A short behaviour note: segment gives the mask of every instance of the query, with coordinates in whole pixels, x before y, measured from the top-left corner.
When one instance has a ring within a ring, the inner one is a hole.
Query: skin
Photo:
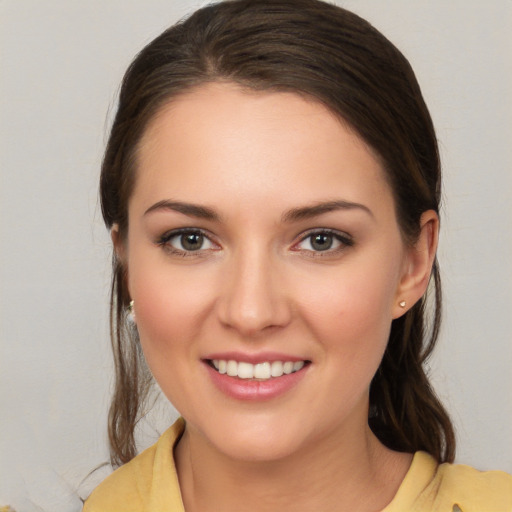
[[[423,213],[420,236],[415,246],[405,245],[397,222],[392,194],[377,157],[353,131],[319,103],[292,93],[253,93],[231,84],[206,84],[173,100],[150,122],[139,147],[137,180],[129,205],[129,228],[126,240],[120,240],[115,227],[112,233],[116,249],[128,268],[128,287],[135,304],[137,323],[146,360],[161,389],[187,421],[186,432],[174,451],[186,511],[380,510],[391,501],[409,466],[412,456],[389,451],[377,440],[367,425],[369,385],[385,350],[391,322],[414,304],[426,290],[437,243],[438,218],[433,211]],[[213,352],[236,351],[252,354],[275,351],[310,361],[301,380],[284,394],[270,400],[246,402],[228,397],[213,385],[203,359]],[[184,252],[180,236],[170,237],[169,232],[181,228],[200,229],[207,235],[200,250]],[[328,229],[340,236],[327,251],[315,251],[308,234]],[[352,205],[293,219],[290,211],[340,200]],[[213,217],[201,218],[194,212],[154,206],[163,201],[179,201],[208,208]]]

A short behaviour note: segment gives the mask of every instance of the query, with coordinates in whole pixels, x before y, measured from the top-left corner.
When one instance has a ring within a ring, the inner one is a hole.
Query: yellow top
[[[382,512],[512,512],[512,476],[500,471],[481,472],[469,466],[446,464],[438,465],[430,455],[424,452],[416,452],[409,470],[392,502]],[[182,434],[185,422],[181,418],[162,435],[158,442],[118,469],[98,486],[85,503],[83,512],[184,512],[177,474],[173,458],[173,447]]]

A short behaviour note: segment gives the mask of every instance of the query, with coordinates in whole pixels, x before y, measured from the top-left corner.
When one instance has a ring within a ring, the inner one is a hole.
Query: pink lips
[[[226,374],[221,374],[210,365],[209,361],[216,359],[221,360],[231,360],[256,364],[264,362],[285,361],[299,362],[305,359],[284,354],[272,353],[244,354],[231,352],[227,353],[222,353],[210,354],[207,358],[203,359],[205,367],[213,383],[221,392],[229,397],[239,400],[250,401],[262,401],[269,400],[282,396],[298,384],[306,374],[310,365],[306,365],[298,371],[278,377],[271,378],[267,380],[247,379],[241,379],[237,377],[231,377]]]
[[[304,358],[300,357],[292,356],[288,354],[272,352],[260,352],[256,354],[233,352],[211,353],[202,359],[207,360],[212,360],[216,359],[221,360],[233,360],[241,362],[246,362],[254,364],[269,361],[267,362],[282,361],[290,361],[294,362],[304,360]]]

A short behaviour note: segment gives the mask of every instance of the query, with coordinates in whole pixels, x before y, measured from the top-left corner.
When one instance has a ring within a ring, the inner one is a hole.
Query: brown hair
[[[399,50],[367,22],[351,12],[318,0],[229,0],[202,8],[188,18],[165,31],[141,51],[127,70],[121,88],[118,107],[103,161],[100,187],[103,216],[108,229],[117,223],[121,237],[125,237],[128,222],[127,207],[136,176],[136,159],[138,143],[148,123],[163,105],[180,94],[207,82],[230,81],[255,90],[292,91],[315,98],[351,125],[379,156],[394,194],[397,216],[404,239],[412,244],[418,235],[421,214],[428,209],[439,211],[440,191],[440,164],[436,138],[432,122],[411,67]],[[436,260],[432,273],[432,313],[427,322],[426,296],[402,317],[393,321],[388,345],[381,364],[371,384],[369,423],[375,434],[388,447],[402,451],[426,450],[439,461],[453,461],[455,449],[455,437],[449,417],[430,386],[423,364],[434,348],[439,329],[441,305],[440,279]],[[112,462],[118,465],[126,462],[135,456],[134,429],[152,381],[145,364],[136,330],[126,325],[126,308],[129,301],[123,264],[114,255],[111,309],[111,330],[116,369],[116,383],[109,416],[109,432]]]

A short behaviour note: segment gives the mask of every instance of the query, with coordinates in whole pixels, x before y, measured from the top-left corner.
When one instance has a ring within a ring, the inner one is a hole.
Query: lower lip
[[[283,395],[296,386],[305,375],[310,365],[305,365],[302,369],[295,372],[266,380],[240,379],[236,377],[231,377],[226,374],[221,374],[213,368],[208,363],[204,363],[213,382],[218,389],[226,395],[237,400],[254,401],[263,401],[272,399]]]

